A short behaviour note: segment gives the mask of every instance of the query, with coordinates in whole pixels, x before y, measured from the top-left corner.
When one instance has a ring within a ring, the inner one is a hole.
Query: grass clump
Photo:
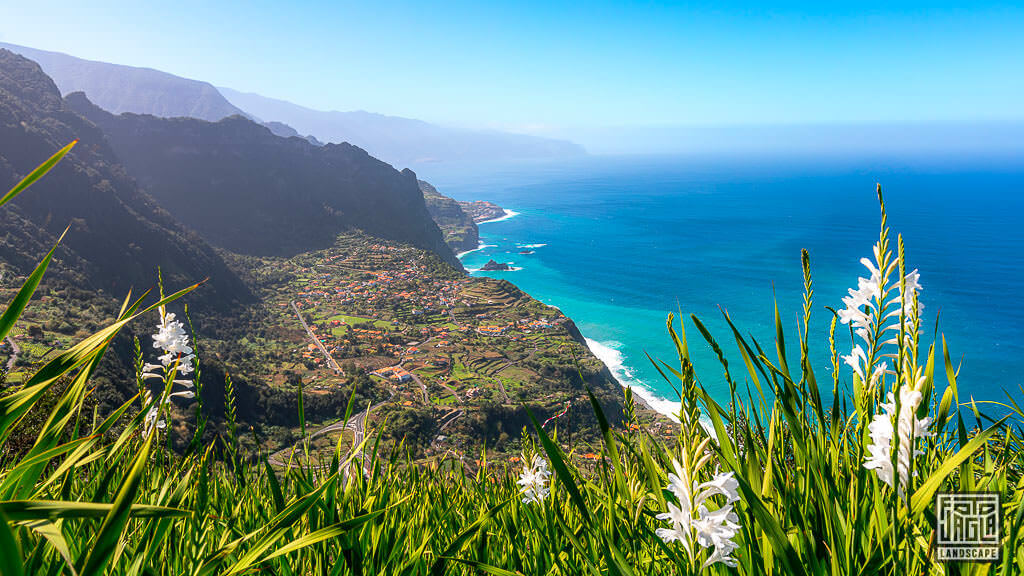
[[[731,392],[728,404],[719,404],[705,392],[691,364],[685,326],[669,316],[668,329],[678,354],[677,362],[656,364],[681,393],[680,433],[671,441],[651,437],[637,423],[631,393],[627,390],[624,422],[608,422],[594,396],[590,396],[604,441],[602,451],[589,467],[577,465],[570,448],[538,421],[524,437],[523,469],[451,460],[429,467],[415,465],[398,450],[387,456],[376,450],[383,431],[367,431],[349,409],[344,421],[356,423],[330,458],[314,459],[299,449],[282,470],[274,468],[264,454],[241,454],[233,388],[229,380],[226,435],[218,446],[193,442],[180,454],[165,448],[171,402],[192,400],[200,389],[199,364],[183,326],[166,309],[194,285],[144,306],[144,298],[126,298],[115,321],[67,349],[0,398],[0,574],[191,574],[409,574],[595,574],[1018,574],[1024,572],[1020,412],[1013,404],[1004,408],[1015,420],[986,418],[973,402],[960,403],[956,373],[943,340],[922,352],[918,274],[907,270],[901,238],[892,252],[883,206],[882,228],[868,271],[831,321],[832,371],[820,380],[808,359],[813,290],[809,258],[804,252],[804,311],[798,338],[799,365],[789,366],[786,337],[776,309],[774,351],[747,337],[725,315],[744,367],[743,387],[731,371],[720,344],[696,316],[691,324],[720,357]],[[992,491],[1002,496],[1001,559],[991,564],[945,564],[937,561],[933,501],[939,491]],[[87,411],[90,377],[114,336],[128,323],[159,314],[160,365],[144,362],[146,346],[136,344],[139,394],[109,415]],[[30,301],[53,255],[51,250],[0,317],[0,339],[7,335]],[[0,200],[2,206],[58,161],[64,149]],[[8,452],[11,435],[33,433],[28,449]],[[831,400],[824,402],[818,390],[831,384]],[[849,355],[841,331],[851,326]]]

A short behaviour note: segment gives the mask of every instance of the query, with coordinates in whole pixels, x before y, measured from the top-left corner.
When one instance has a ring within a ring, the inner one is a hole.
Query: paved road
[[[365,432],[365,420],[368,414],[391,401],[395,394],[394,390],[391,390],[391,397],[387,400],[370,406],[368,410],[353,415],[347,423],[341,420],[329,424],[307,434],[307,438],[311,440],[316,437],[325,434],[346,429],[352,430],[355,436],[353,444],[355,446],[362,442]],[[301,448],[302,439],[291,447],[283,449],[271,455],[268,459],[271,465],[282,467],[286,467],[294,452]],[[292,467],[300,467],[302,464],[293,460],[291,464]]]
[[[16,363],[20,350],[15,341],[9,336],[5,338],[11,350],[11,354],[6,364],[6,369],[9,373],[13,368],[15,363]]]
[[[449,413],[450,417],[442,423],[438,430],[439,434],[445,430],[448,426],[458,419],[464,415],[464,411],[460,409],[453,412],[455,414]],[[435,439],[436,442],[436,436]]]
[[[463,404],[463,401],[456,391],[452,388],[445,382],[439,380],[438,383],[452,394],[455,398],[459,404]]]
[[[428,405],[430,404],[426,385],[423,382],[414,372],[409,372],[414,381],[420,386],[422,394],[424,404]]]
[[[309,337],[321,351],[325,357],[328,367],[334,371],[340,376],[344,376],[344,372],[327,350],[326,348],[309,327],[294,301],[290,302],[292,308]]]

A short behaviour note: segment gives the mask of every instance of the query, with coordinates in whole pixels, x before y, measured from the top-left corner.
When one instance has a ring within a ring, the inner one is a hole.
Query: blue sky
[[[942,3],[845,3],[849,8],[835,8],[819,2],[789,2],[766,8],[721,3],[485,2],[265,2],[7,0],[0,5],[0,40],[104,61],[151,67],[320,109],[362,109],[455,125],[557,134],[608,127],[741,124],[995,122],[1024,121],[1024,5],[979,2],[960,6]]]

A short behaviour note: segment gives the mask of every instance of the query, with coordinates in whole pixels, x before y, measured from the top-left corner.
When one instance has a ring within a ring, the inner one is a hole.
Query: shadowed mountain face
[[[147,289],[155,285],[157,267],[161,267],[167,287],[180,287],[209,277],[210,281],[193,296],[217,307],[252,299],[250,292],[206,242],[185,228],[140,190],[118,162],[100,129],[66,107],[56,86],[34,62],[0,48],[0,190],[7,190],[62,146],[78,138],[79,144],[45,177],[0,210],[0,262],[24,274],[30,271],[69,223],[71,228],[58,253],[60,262],[51,267],[50,276],[64,277],[121,298],[130,288]]]
[[[407,165],[419,162],[444,161],[484,161],[572,157],[585,155],[583,148],[571,142],[517,134],[450,129],[418,120],[357,111],[346,112],[313,110],[289,102],[223,88],[218,88],[228,100],[248,113],[264,120],[284,122],[303,134],[309,134],[324,142],[350,142],[365,149],[374,156],[396,165]]]
[[[52,78],[62,94],[80,91],[85,92],[90,100],[102,108],[116,113],[129,112],[148,114],[164,117],[191,117],[214,121],[243,112],[225,99],[218,90],[208,83],[179,77],[160,71],[79,59],[66,54],[1,43],[0,48],[5,48],[37,62],[46,74]]]
[[[99,126],[130,173],[172,214],[214,244],[241,254],[288,256],[329,246],[341,231],[359,229],[371,235],[433,251],[452,266],[462,269],[426,209],[414,172],[400,171],[349,144],[314,145],[304,139],[276,137],[268,128],[236,115],[215,123],[183,118],[166,119],[134,114],[113,115],[90,103],[80,92],[67,97],[67,105]]]

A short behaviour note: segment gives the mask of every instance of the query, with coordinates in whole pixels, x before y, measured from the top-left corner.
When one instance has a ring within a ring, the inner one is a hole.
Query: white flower
[[[904,345],[908,346],[916,336],[919,324],[917,320],[923,307],[915,297],[921,289],[919,272],[915,269],[904,276],[902,289],[898,283],[889,284],[889,278],[899,262],[894,259],[881,268],[883,259],[879,244],[873,246],[876,263],[864,257],[860,260],[870,273],[870,278],[858,278],[858,289],[848,289],[849,295],[841,299],[846,307],[837,313],[840,321],[852,327],[856,336],[863,340],[866,349],[855,343],[850,355],[841,356],[844,361],[862,381],[873,386],[886,371],[890,373],[888,363],[874,364],[880,357],[897,358],[897,353],[884,353],[879,356],[875,355],[884,345],[899,345],[899,336],[882,340],[880,336],[891,331],[899,332],[903,329]],[[903,291],[890,299],[889,294],[893,288]],[[891,253],[885,253],[884,258],[889,259]],[[903,323],[899,323],[902,315]]]
[[[692,501],[692,489],[688,473],[677,460],[673,459],[673,467],[676,473],[669,473],[668,478],[670,482],[667,487],[686,508],[686,513],[690,512],[690,505]]]
[[[694,499],[695,503],[699,503],[715,495],[722,495],[726,497],[726,503],[730,504],[740,499],[738,491],[739,487],[739,483],[732,472],[727,473],[716,473],[712,480],[701,484],[696,487],[696,491],[697,495]]]
[[[732,472],[715,474],[709,482],[700,483],[691,480],[687,467],[673,459],[674,473],[668,473],[669,483],[667,487],[679,501],[679,506],[667,501],[668,512],[656,515],[657,519],[670,521],[670,528],[657,528],[656,534],[666,542],[680,541],[689,554],[693,554],[693,541],[705,548],[715,548],[704,563],[705,567],[717,562],[732,566],[737,565],[729,554],[738,547],[733,540],[739,529],[738,518],[733,512],[732,504],[739,499],[739,483]],[[717,495],[725,496],[726,503],[716,510],[710,511],[703,503]],[[709,459],[705,455],[694,467],[698,471]]]
[[[862,365],[867,365],[867,357],[864,351],[859,344],[854,346],[849,356],[842,356],[845,363],[851,367],[856,374],[864,381],[864,372]]]
[[[169,368],[178,362],[177,370],[178,374],[188,374],[193,370],[192,361],[194,357],[193,350],[188,344],[189,337],[180,321],[175,320],[175,313],[162,313],[160,322],[157,326],[158,332],[152,336],[153,340],[153,347],[161,349],[166,353],[158,358],[164,367]]]
[[[689,510],[685,510],[677,506],[671,502],[667,502],[667,506],[668,512],[659,514],[655,517],[660,520],[666,520],[670,522],[670,528],[656,528],[656,535],[660,537],[667,543],[675,541],[681,542],[688,552],[691,552],[690,534],[692,519]]]
[[[161,319],[157,327],[157,333],[152,335],[153,347],[163,350],[164,354],[158,358],[161,364],[144,363],[140,379],[145,380],[155,379],[166,380],[172,368],[176,368],[175,374],[183,375],[192,372],[194,368],[192,363],[195,356],[189,344],[189,337],[180,321],[175,320],[175,315],[160,307]],[[185,388],[176,392],[168,390],[166,396],[148,409],[145,417],[144,430],[147,435],[155,429],[166,428],[166,422],[158,419],[160,409],[170,402],[171,398],[191,399],[195,397],[192,380],[182,379],[174,379],[168,384],[172,387],[176,385]],[[143,407],[154,403],[151,391],[147,389],[143,391]]]
[[[697,542],[706,548],[714,547],[714,551],[702,565],[706,567],[717,562],[721,562],[733,568],[737,565],[735,561],[729,554],[739,546],[732,540],[739,531],[738,517],[732,510],[732,505],[728,504],[710,513],[704,505],[700,506],[698,510],[698,517],[693,523],[697,538]]]
[[[524,496],[523,503],[540,503],[549,495],[550,491],[547,485],[548,479],[551,474],[547,467],[547,461],[538,455],[534,455],[530,464],[524,467],[520,478],[517,482],[520,486],[520,491]]]
[[[158,429],[162,429],[166,427],[166,422],[163,420],[158,420],[159,410],[159,406],[153,404],[147,411],[144,420],[144,432],[147,437],[153,430],[154,426]],[[152,397],[149,391],[145,390],[143,393],[143,405],[147,406],[153,403]]]
[[[871,440],[864,464],[865,469],[874,469],[879,479],[894,488],[894,475],[899,477],[898,495],[905,499],[910,472],[912,458],[922,453],[914,449],[915,440],[932,435],[927,429],[931,423],[930,416],[919,420],[915,415],[923,396],[920,391],[908,385],[903,385],[899,390],[900,399],[899,414],[896,416],[896,405],[893,393],[889,392],[887,396],[888,401],[880,405],[884,412],[874,416],[869,426]],[[896,470],[893,469],[892,458],[894,435],[896,442]],[[923,378],[918,380],[918,387],[922,382]]]

